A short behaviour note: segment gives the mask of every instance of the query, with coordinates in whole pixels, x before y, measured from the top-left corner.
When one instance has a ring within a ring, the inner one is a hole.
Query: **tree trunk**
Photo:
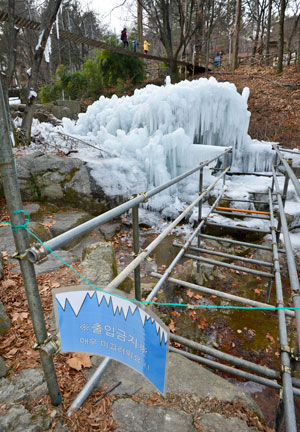
[[[201,59],[203,40],[203,2],[202,0],[198,0],[197,3],[196,20],[196,24],[197,30],[195,34],[195,48],[194,50],[195,62],[198,66],[201,62],[200,58]]]
[[[5,103],[10,130],[13,131],[14,127],[12,119],[10,113],[8,92],[12,84],[13,78],[14,72],[15,74],[17,52],[16,48],[17,38],[18,29],[16,29],[14,24],[15,6],[15,0],[8,0],[8,39],[10,48],[7,59],[7,68],[5,74],[2,75],[2,81]]]
[[[298,41],[298,45],[297,60],[297,72],[300,72],[300,38]]]
[[[238,65],[238,61],[239,43],[240,28],[241,20],[241,0],[236,0],[236,10],[235,19],[234,34],[233,55],[233,59],[232,66],[233,70],[237,69]]]
[[[268,9],[267,29],[266,38],[266,65],[269,66],[270,64],[270,36],[271,26],[272,8],[272,0],[269,0]]]
[[[278,74],[282,72],[283,68],[283,61],[284,41],[284,22],[285,18],[286,0],[281,0],[280,3],[280,9],[279,30],[279,40],[278,55],[278,59],[277,72]]]
[[[214,0],[212,0],[212,3],[209,3],[209,12],[210,16],[207,33],[206,46],[206,62],[205,67],[206,73],[206,77],[208,77],[208,72],[209,56],[210,42],[213,24],[214,16]]]
[[[143,0],[138,0],[137,3],[137,10],[138,28],[138,39],[139,47],[138,51],[144,52],[143,51],[143,16],[142,12],[143,10],[141,2]]]
[[[54,4],[50,1],[44,16],[45,17],[44,22],[42,25],[39,42],[34,51],[33,64],[31,69],[31,73],[29,77],[28,85],[27,90],[27,97],[26,106],[24,114],[21,128],[23,136],[25,143],[30,143],[31,137],[31,128],[32,124],[34,103],[37,95],[37,85],[39,74],[40,67],[45,48],[52,26],[55,21],[62,0],[56,0]]]

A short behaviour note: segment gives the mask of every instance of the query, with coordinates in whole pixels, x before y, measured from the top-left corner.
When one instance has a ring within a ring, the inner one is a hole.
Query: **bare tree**
[[[43,14],[41,30],[38,43],[34,51],[33,61],[31,69],[28,72],[28,77],[27,100],[21,128],[25,141],[29,143],[31,138],[31,130],[33,115],[33,108],[35,100],[37,96],[37,85],[41,62],[52,26],[54,23],[62,0],[55,0],[54,2],[50,0],[44,14]]]
[[[280,7],[279,28],[279,38],[278,55],[277,74],[281,73],[283,69],[283,61],[284,41],[284,28],[285,12],[286,8],[287,0],[280,0]]]
[[[266,65],[269,66],[270,64],[270,37],[271,29],[272,11],[272,0],[269,0],[268,3],[268,16],[267,21],[266,40]]]
[[[239,42],[240,33],[241,19],[241,0],[236,0],[236,11],[235,16],[234,35],[233,54],[233,58],[232,65],[234,71],[238,66],[238,62]]]
[[[154,26],[155,26],[159,33],[160,40],[165,49],[168,58],[174,61],[169,65],[170,69],[170,73],[173,77],[177,77],[177,68],[176,61],[180,53],[184,47],[190,41],[196,30],[195,18],[196,6],[196,0],[191,0],[185,4],[185,0],[175,0],[171,2],[168,0],[138,0],[147,14],[148,22]]]

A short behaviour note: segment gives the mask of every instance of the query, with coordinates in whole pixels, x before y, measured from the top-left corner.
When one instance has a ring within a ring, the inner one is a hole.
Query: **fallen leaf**
[[[268,333],[267,332],[266,339],[267,339],[272,343],[274,343],[275,342],[273,337]]]
[[[90,368],[92,366],[90,358],[91,356],[88,354],[80,353],[78,353],[71,358],[67,360],[67,364],[72,368],[78,371],[82,369],[82,367]]]
[[[14,314],[13,312],[12,318],[12,322],[19,321],[17,320],[23,321],[23,320],[28,318],[29,314],[30,313],[24,312],[18,313],[20,312],[15,312]]]
[[[191,299],[194,295],[194,294],[189,288],[186,293]]]
[[[254,292],[257,294],[261,294],[262,289],[256,288],[255,287]]]
[[[4,289],[9,288],[15,287],[17,286],[15,281],[11,279],[8,279],[1,282],[3,288],[6,288]]]
[[[241,334],[242,332],[243,331],[239,329],[238,328],[237,333]]]
[[[172,315],[176,317],[180,317],[182,315],[177,311],[175,310],[171,312],[171,316]]]
[[[171,332],[175,332],[175,324],[174,320],[171,319],[169,324],[168,326]]]
[[[196,300],[200,300],[204,298],[203,297],[202,295],[197,295],[199,294],[195,295],[194,297]]]
[[[61,286],[59,282],[56,282],[52,283],[52,288],[59,288]]]

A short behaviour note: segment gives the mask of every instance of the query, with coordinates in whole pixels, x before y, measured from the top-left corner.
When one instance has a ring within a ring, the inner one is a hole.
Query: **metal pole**
[[[282,195],[282,200],[283,206],[284,208],[285,204],[287,193],[289,181],[289,176],[287,170],[285,173],[285,178],[283,190]],[[277,226],[276,241],[278,244],[280,235],[281,227],[281,219],[279,218]],[[289,158],[289,164],[290,166],[292,162]]]
[[[199,196],[202,192],[203,186],[203,168],[201,168],[199,172]],[[201,200],[198,205],[198,226],[201,222],[202,214],[202,200]],[[201,235],[201,230],[199,230],[197,241],[198,248],[200,248],[201,242],[200,233]],[[197,263],[197,273],[201,272],[200,271],[200,263]],[[199,255],[200,257],[200,252]]]
[[[257,364],[244,359],[236,357],[232,355],[224,353],[216,349],[207,346],[177,335],[170,333],[170,339],[174,341],[190,348],[193,350],[196,350],[207,355],[215,357],[219,360],[224,361],[232,365],[250,370],[251,371],[272,379],[280,379],[280,373],[267,367],[263,366]]]
[[[206,225],[211,226],[222,228],[233,228],[234,230],[241,231],[246,231],[259,233],[266,234],[270,234],[270,230],[265,230],[254,228],[237,226],[233,225],[228,225],[217,223],[211,222],[207,222]]]
[[[261,261],[253,259],[238,256],[224,253],[213,250],[212,250],[201,248],[200,249],[192,246],[188,248],[192,251],[200,252],[214,255],[240,261],[247,262],[252,264],[256,264],[260,266],[267,267],[273,267],[273,263],[269,262]],[[182,247],[182,245],[173,242],[173,246],[178,247]]]
[[[245,242],[219,237],[214,236],[205,234],[201,234],[201,237],[208,239],[215,240],[219,242],[221,242],[230,243],[252,248],[265,250],[272,251],[272,248],[267,246],[259,245]],[[285,250],[281,249],[279,249],[278,252],[285,253]]]
[[[210,295],[214,295],[218,297],[241,303],[247,305],[255,307],[260,307],[273,310],[274,306],[269,304],[252,300],[227,293],[209,288],[198,285],[184,281],[170,277],[168,280],[173,283],[200,292]],[[291,317],[295,317],[294,311],[290,310],[285,310],[285,314]],[[152,272],[151,276],[158,278],[162,278],[162,275],[158,273]]]
[[[278,182],[275,172],[274,167],[272,168],[278,203],[282,227],[282,232],[284,239],[284,243],[286,251],[286,258],[287,262],[290,281],[292,292],[293,303],[296,309],[295,311],[296,319],[297,338],[298,342],[298,347],[300,347],[300,289],[299,282],[296,265],[290,238],[289,234],[288,227],[285,215]]]
[[[0,132],[1,136],[0,149],[0,167],[3,183],[4,192],[9,212],[11,224],[16,227],[24,224],[24,214],[17,212],[23,209],[22,201],[15,167],[15,163],[12,151],[7,120],[1,82],[0,83]],[[39,293],[35,274],[34,267],[28,260],[23,259],[25,251],[30,247],[29,242],[28,235],[24,228],[19,230],[13,230],[13,234],[18,256],[28,303],[34,330],[37,341],[38,347],[41,347],[46,341],[48,337],[44,317],[42,305]],[[52,356],[48,356],[45,352],[40,349],[40,356],[52,404],[56,406],[61,403],[61,397]]]
[[[197,235],[201,228],[205,223],[206,219],[213,210],[217,204],[223,194],[223,187],[222,190],[208,214],[204,220],[200,223],[196,229],[185,244],[186,245],[183,245],[181,249],[175,258],[166,270],[160,280],[155,286],[147,297],[146,301],[151,301],[158,292],[164,283],[168,278],[175,267],[179,261],[184,255],[185,251],[189,248],[189,246],[193,240]]]
[[[273,145],[273,147],[284,166],[294,186],[296,192],[299,198],[300,198],[300,185],[299,181],[291,168],[286,160],[280,152],[277,145]]]
[[[196,255],[185,254],[185,257],[203,262],[214,265],[228,268],[236,270],[242,272],[254,274],[263,277],[273,278],[273,274],[266,272],[259,271],[244,267],[230,264],[220,261],[212,260],[207,258],[195,256]]]
[[[225,153],[229,152],[233,149],[230,147],[219,155],[207,161],[200,163],[200,165],[177,177],[147,192],[139,194],[138,196],[105,213],[94,218],[50,240],[44,243],[44,246],[39,245],[38,250],[35,246],[30,248],[27,253],[28,258],[31,262],[35,262],[49,254],[50,250],[55,250],[60,248],[70,241],[87,233],[93,229],[131,209],[134,206],[146,201],[153,196],[166,189],[174,184],[198,171],[202,167],[207,165],[220,157]]]
[[[275,153],[274,166],[275,170],[277,169],[278,165],[278,154],[277,152]],[[271,191],[273,194],[274,190],[274,176],[272,179]]]
[[[232,211],[226,211],[216,210],[215,213],[217,214],[234,216],[235,217],[246,218],[244,217],[258,219],[268,220],[270,219],[266,216],[262,216],[244,212],[235,212],[234,210]]]
[[[278,310],[279,333],[281,349],[282,380],[283,384],[283,388],[284,410],[286,426],[287,431],[296,432],[297,429],[296,424],[295,411],[293,395],[290,359],[288,351],[288,340],[285,315],[285,311],[281,309]],[[275,222],[272,201],[271,191],[269,188],[269,203],[272,232],[272,239],[274,262],[275,280],[277,304],[281,306],[284,306],[282,287],[280,272],[279,257],[277,249]],[[276,424],[281,424],[280,418],[281,416],[280,406],[276,418]]]
[[[80,408],[80,407],[85,401],[91,393],[97,384],[101,376],[105,371],[111,360],[110,358],[106,357],[101,363],[85,385],[81,391],[77,396],[71,405],[68,411],[68,417],[71,417],[72,413]]]
[[[230,374],[244,378],[251,381],[256,382],[269,387],[277,389],[283,388],[275,381],[266,378],[260,377],[250,373],[236,369],[232,367],[224,365],[206,358],[202,357],[171,347],[169,347],[169,351],[177,353],[182,355],[192,360],[206,365],[214,369],[217,369]],[[294,388],[293,389],[294,394],[298,396],[300,395],[300,389]]]
[[[139,251],[139,212],[138,214],[139,209],[138,205],[137,205],[132,208],[132,215],[133,237],[133,246],[134,254],[135,258],[138,255]],[[141,300],[141,296],[140,275],[140,265],[135,268],[134,272],[135,292],[135,297],[137,300]]]

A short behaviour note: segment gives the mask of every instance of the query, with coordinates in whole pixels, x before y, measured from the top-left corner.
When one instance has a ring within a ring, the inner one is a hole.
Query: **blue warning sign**
[[[85,290],[81,289],[73,290],[58,289],[54,290],[54,294],[56,309],[56,314],[59,330],[62,352],[81,352],[110,357],[131,367],[142,374],[152,382],[160,392],[164,394],[169,335],[168,329],[151,310],[145,310],[144,306],[136,304],[128,300],[114,296],[108,293],[92,290]]]

